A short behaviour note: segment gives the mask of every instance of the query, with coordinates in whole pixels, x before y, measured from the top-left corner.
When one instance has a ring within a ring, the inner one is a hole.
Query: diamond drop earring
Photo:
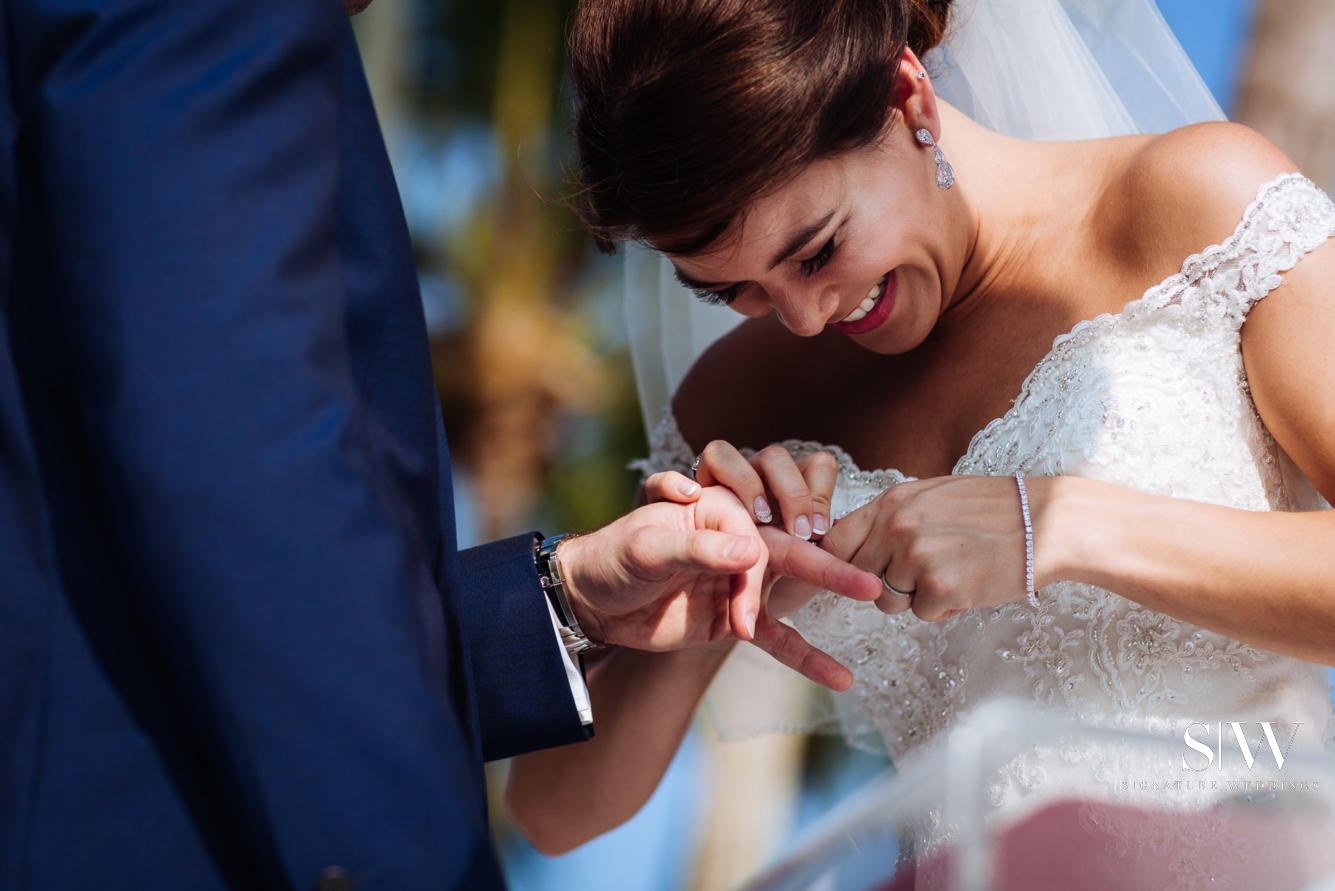
[[[949,190],[955,182],[955,174],[953,168],[946,159],[943,153],[928,130],[924,128],[916,130],[915,137],[920,144],[933,148],[936,167],[936,184],[941,191]]]

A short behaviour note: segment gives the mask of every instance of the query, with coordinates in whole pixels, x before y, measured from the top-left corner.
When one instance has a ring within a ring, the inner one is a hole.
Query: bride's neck
[[[1055,259],[1072,248],[1096,199],[1102,171],[1107,169],[1108,149],[1099,142],[1072,143],[1034,142],[1003,136],[976,123],[948,103],[937,100],[942,123],[941,147],[956,171],[956,196],[962,220],[968,220],[964,262],[952,303],[982,295],[1038,290],[1048,264],[1034,262],[1035,258]]]

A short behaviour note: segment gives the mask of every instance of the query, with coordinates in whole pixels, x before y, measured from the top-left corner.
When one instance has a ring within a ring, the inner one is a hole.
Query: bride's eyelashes
[[[708,305],[724,306],[729,305],[734,301],[744,283],[739,283],[718,291],[695,288],[691,289],[694,296]]]
[[[809,277],[814,275],[822,269],[829,261],[833,255],[836,248],[835,238],[831,237],[813,257],[799,262],[803,274]]]
[[[698,288],[690,289],[696,298],[709,305],[731,305],[741,291],[748,283],[741,282],[720,290],[713,290]],[[814,256],[799,262],[799,268],[804,276],[811,277],[821,270],[831,259],[837,247],[836,238],[831,236]]]

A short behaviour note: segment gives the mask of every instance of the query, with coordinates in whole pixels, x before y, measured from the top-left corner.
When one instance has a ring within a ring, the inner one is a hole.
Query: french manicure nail
[[[753,509],[756,517],[759,522],[767,524],[772,522],[773,517],[769,506],[766,500],[763,496],[758,496],[753,503]]]
[[[750,635],[754,637],[756,629],[757,617],[757,613],[753,610],[747,610],[744,616],[745,625]]]
[[[701,488],[699,484],[693,481],[688,480],[684,480],[678,483],[678,489],[680,494],[685,497],[693,497]]]
[[[825,535],[829,530],[829,522],[827,516],[820,514],[815,514],[813,522],[813,532],[817,535]]]
[[[812,532],[811,521],[805,514],[797,518],[794,523],[794,535],[799,538],[805,540],[810,540]]]

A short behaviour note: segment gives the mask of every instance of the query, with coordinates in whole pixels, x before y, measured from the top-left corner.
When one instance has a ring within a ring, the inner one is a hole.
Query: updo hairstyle
[[[892,110],[897,68],[906,45],[920,56],[942,40],[951,0],[580,0],[569,37],[569,61],[578,107],[575,131],[579,155],[575,208],[602,250],[612,254],[618,241],[643,240],[671,253],[695,253],[714,241],[749,203],[788,182],[813,161],[869,145],[883,132]]]

